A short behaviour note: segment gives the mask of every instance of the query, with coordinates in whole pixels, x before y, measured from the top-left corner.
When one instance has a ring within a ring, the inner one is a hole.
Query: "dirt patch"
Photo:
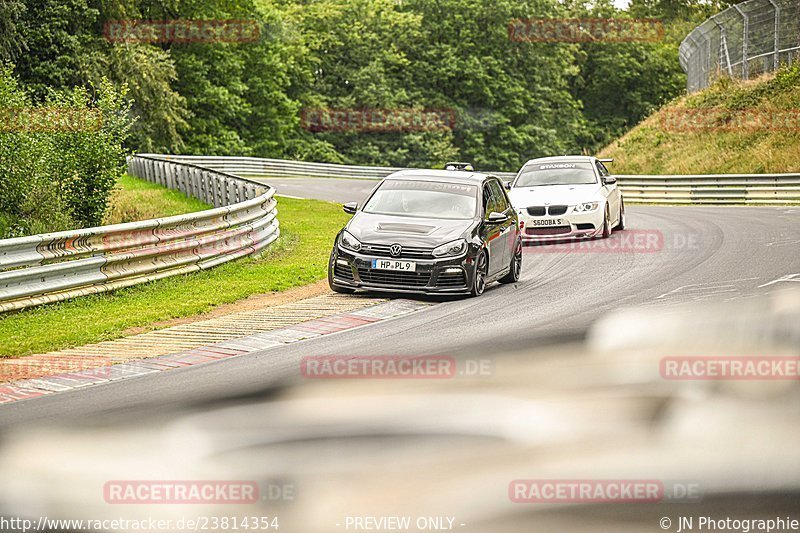
[[[233,303],[220,305],[208,313],[156,322],[146,326],[129,328],[123,331],[122,336],[129,336],[163,328],[192,323],[222,316],[233,313],[253,310],[280,305],[324,294],[330,292],[327,280],[323,279],[318,282],[300,287],[293,288],[285,291],[254,295]]]

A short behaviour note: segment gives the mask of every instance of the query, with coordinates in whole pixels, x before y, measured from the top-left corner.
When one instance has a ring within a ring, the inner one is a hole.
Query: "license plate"
[[[379,259],[372,259],[372,269],[407,271],[415,271],[416,267],[416,263],[414,262],[393,260]]]
[[[559,219],[542,219],[534,220],[529,223],[530,226],[559,226],[566,225],[563,219],[557,218]]]

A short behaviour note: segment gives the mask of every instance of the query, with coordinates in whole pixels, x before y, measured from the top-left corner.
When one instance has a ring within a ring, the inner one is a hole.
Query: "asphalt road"
[[[89,423],[127,416],[152,416],[178,404],[201,404],[226,395],[256,393],[284,378],[297,376],[300,357],[310,355],[489,354],[580,337],[594,320],[615,309],[632,306],[660,306],[700,300],[741,300],[791,285],[791,274],[800,279],[800,208],[778,207],[684,207],[628,206],[628,231],[614,234],[601,250],[538,248],[526,250],[521,281],[514,285],[492,285],[481,298],[449,299],[409,316],[216,363],[159,373],[0,407],[0,428],[21,422],[66,422],[75,418]],[[340,200],[359,200],[374,183],[357,180],[303,180],[276,181],[279,193]],[[635,235],[653,236],[649,248],[635,245]]]

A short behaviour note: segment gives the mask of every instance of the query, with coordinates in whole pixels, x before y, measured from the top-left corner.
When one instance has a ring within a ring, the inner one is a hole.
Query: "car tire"
[[[472,279],[471,296],[479,296],[484,292],[486,285],[486,278],[488,274],[488,258],[485,251],[481,251],[475,261],[475,271]]]
[[[515,283],[519,280],[522,264],[522,244],[519,240],[515,246],[515,250],[511,260],[510,267],[508,274],[498,280],[501,283],[506,284]]]
[[[328,271],[328,283],[331,290],[337,293],[344,294],[351,294],[355,293],[355,289],[339,286],[334,283],[333,278],[333,266],[334,256],[332,253],[329,260]]]
[[[619,220],[617,225],[612,230],[620,230],[620,231],[625,229],[625,212],[624,201],[620,197],[620,207]]]
[[[606,204],[604,215],[603,226],[601,238],[604,239],[608,238],[611,234],[611,229],[609,223],[609,216],[608,207]]]

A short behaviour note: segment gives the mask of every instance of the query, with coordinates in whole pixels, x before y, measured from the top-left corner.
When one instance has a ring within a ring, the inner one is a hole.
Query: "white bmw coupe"
[[[533,159],[524,164],[510,184],[509,197],[519,216],[523,239],[527,242],[599,237],[606,238],[615,230],[622,230],[625,226],[625,210],[623,200],[615,178],[609,173],[602,160],[588,156],[562,156]]]

